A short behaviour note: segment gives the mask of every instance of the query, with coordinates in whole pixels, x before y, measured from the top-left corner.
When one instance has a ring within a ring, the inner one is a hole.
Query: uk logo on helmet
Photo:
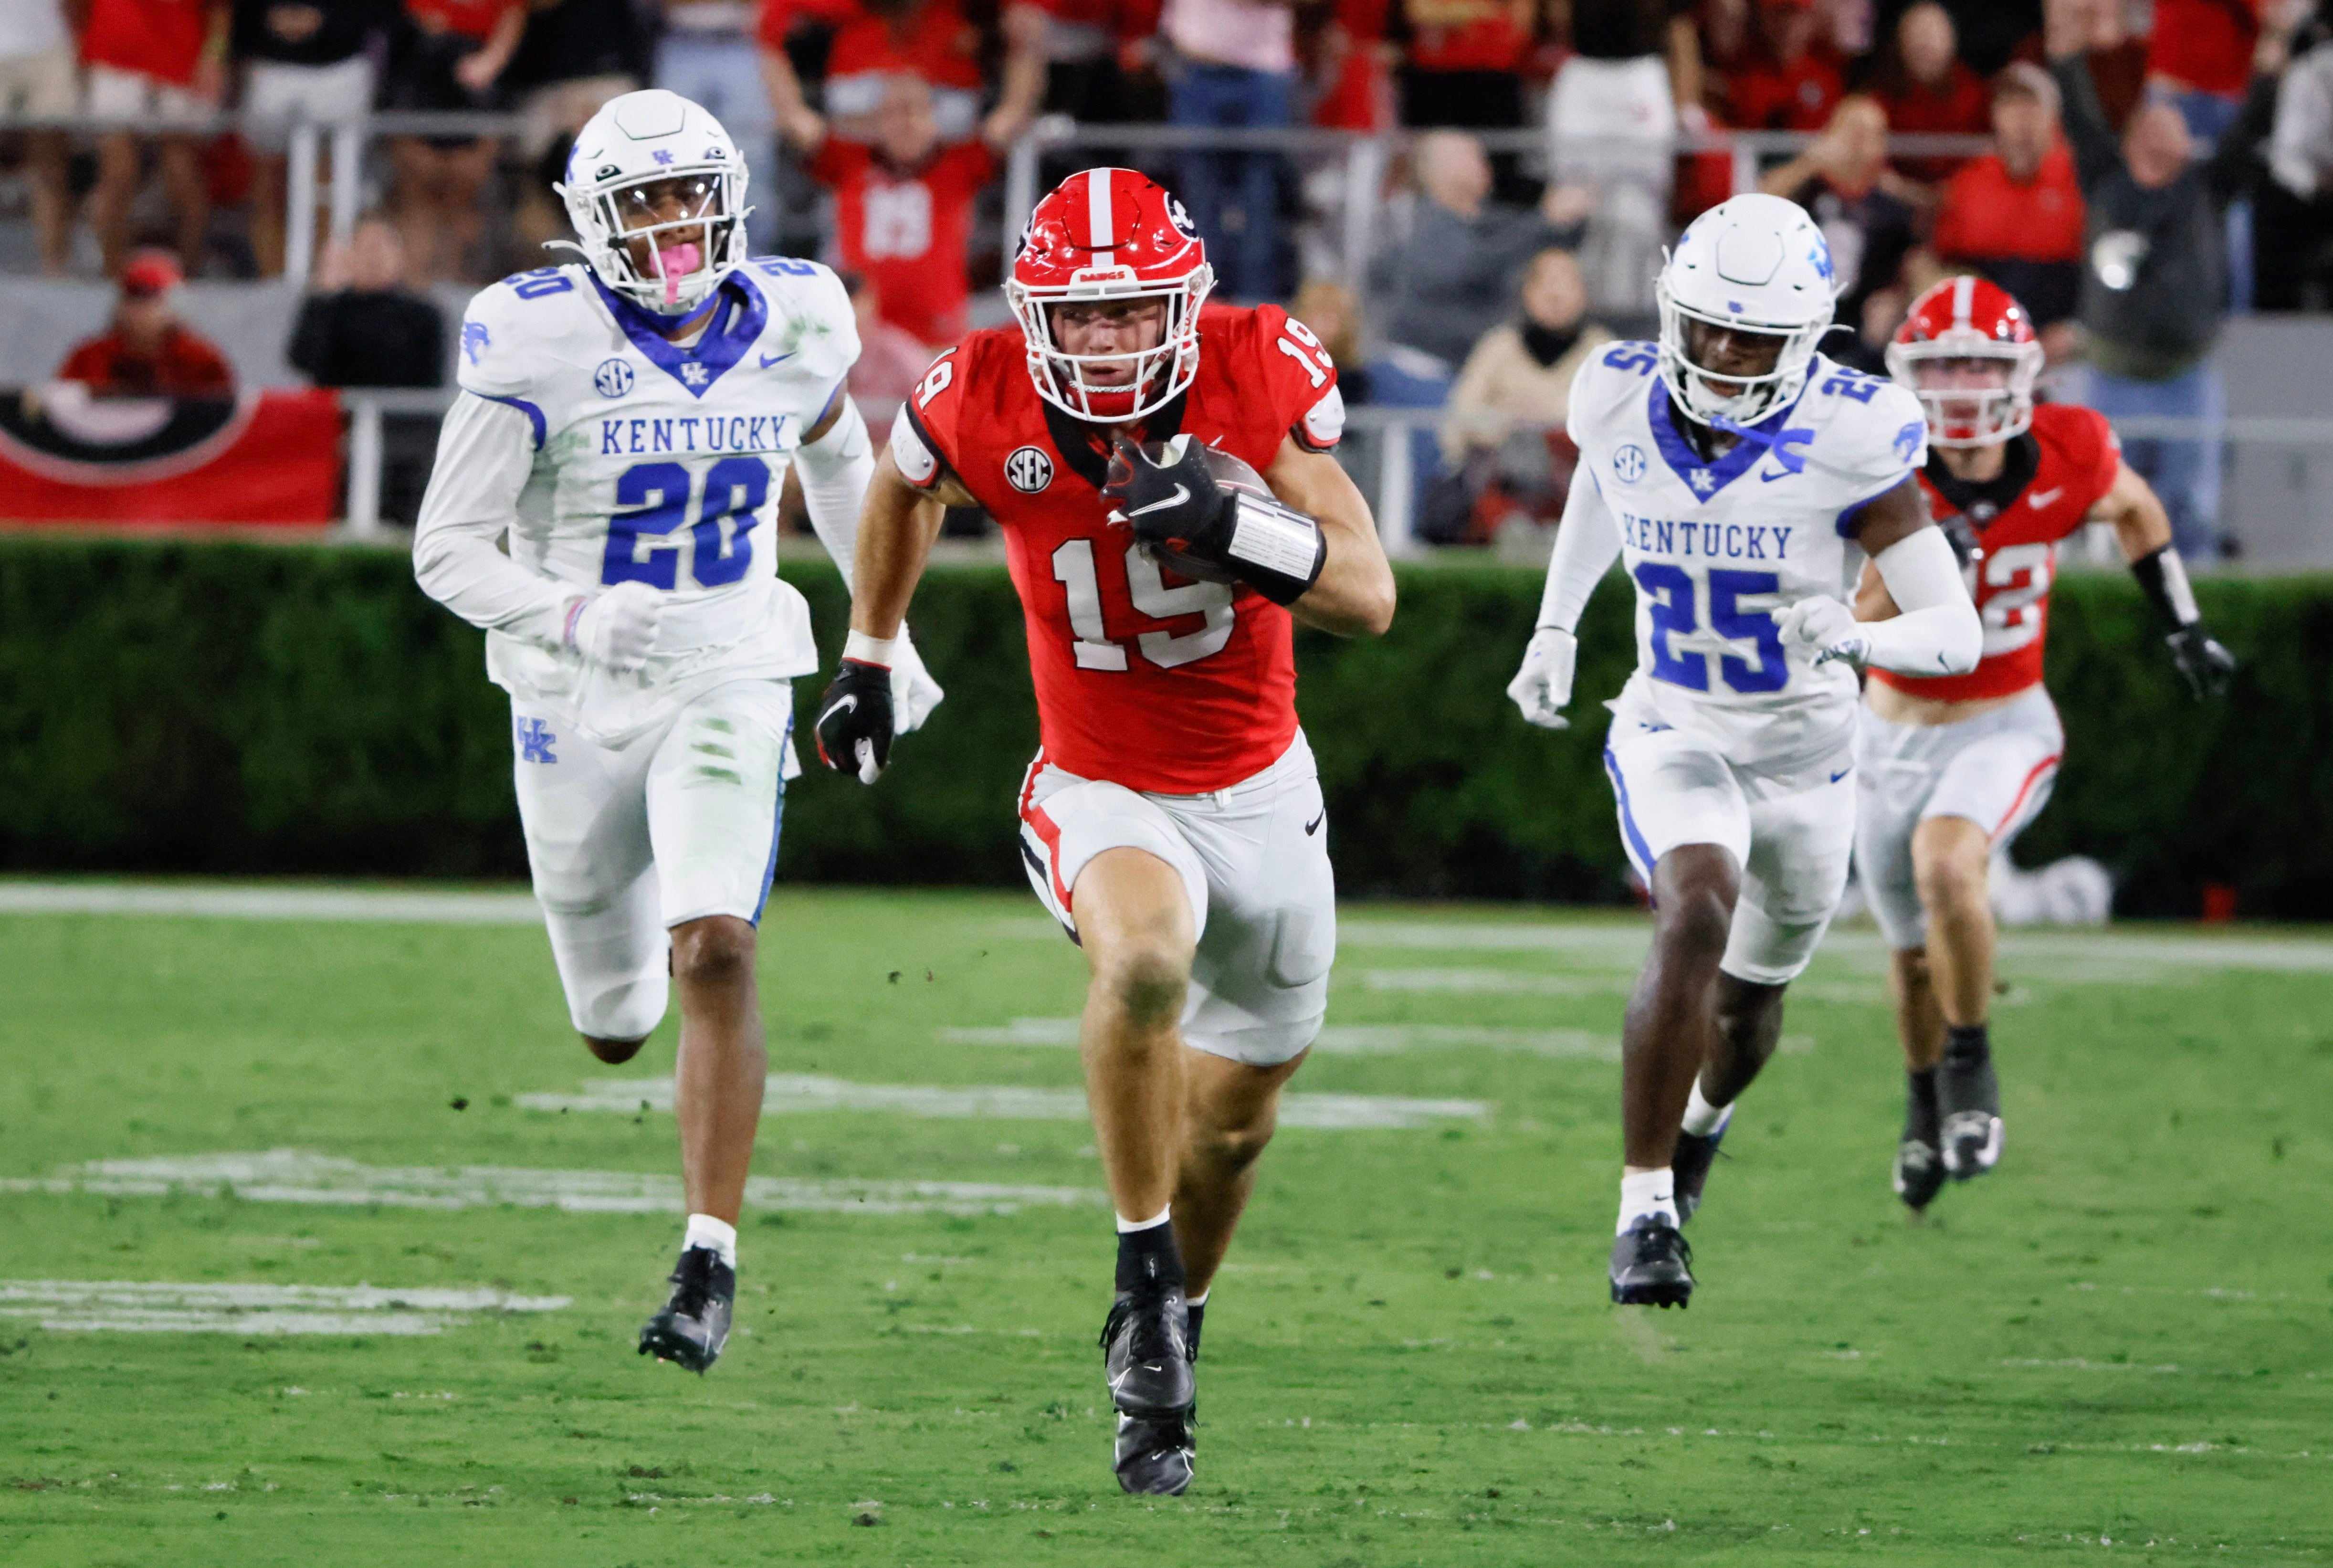
[[[629,393],[634,384],[634,371],[622,359],[611,358],[601,362],[596,370],[593,383],[600,395],[608,399],[619,399]]]
[[[1054,476],[1053,465],[1049,456],[1035,446],[1022,446],[1009,455],[1003,466],[1006,478],[1015,490],[1024,494],[1036,494],[1047,488]]]

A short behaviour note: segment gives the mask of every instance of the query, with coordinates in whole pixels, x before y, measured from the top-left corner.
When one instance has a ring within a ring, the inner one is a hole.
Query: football
[[[1247,493],[1268,500],[1273,495],[1261,475],[1241,458],[1211,445],[1200,447],[1213,477],[1224,490]],[[1238,581],[1226,567],[1154,541],[1146,541],[1142,547],[1155,561],[1182,576],[1231,585]],[[1168,461],[1166,442],[1145,443],[1145,453],[1155,461]]]

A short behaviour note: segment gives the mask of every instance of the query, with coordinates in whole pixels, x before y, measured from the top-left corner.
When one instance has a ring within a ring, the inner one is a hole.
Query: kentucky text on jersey
[[[763,453],[787,450],[782,433],[790,416],[698,416],[691,417],[600,419],[600,456],[658,453]]]
[[[1795,526],[1706,523],[1648,519],[1620,512],[1618,516],[1626,545],[1637,553],[1703,559],[1776,560],[1783,558]]]

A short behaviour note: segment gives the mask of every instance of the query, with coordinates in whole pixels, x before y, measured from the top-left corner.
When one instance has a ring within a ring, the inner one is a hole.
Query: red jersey
[[[2260,32],[2260,0],[2155,0],[2152,32],[2147,46],[2146,71],[2149,76],[2164,76],[2178,83],[2230,97],[2242,97],[2248,85]]]
[[[2031,183],[2018,184],[1995,153],[1965,162],[1944,186],[1931,242],[1938,254],[1954,262],[2011,259],[2040,262],[2079,262],[2084,253],[2085,208],[2069,150],[2062,140],[2050,149]]]
[[[235,395],[233,370],[216,348],[189,329],[174,325],[156,353],[135,351],[117,332],[90,339],[74,347],[54,379],[88,383],[96,397],[226,398]]]
[[[977,331],[936,361],[894,428],[893,455],[908,479],[926,488],[951,474],[1003,526],[1011,573],[1022,601],[1045,759],[1075,775],[1159,794],[1200,794],[1228,787],[1263,770],[1283,755],[1297,733],[1291,613],[1251,589],[1174,578],[1134,544],[1130,529],[1106,520],[1104,428],[1079,422],[1040,398],[1028,369],[1026,341],[1017,327]],[[1340,438],[1343,415],[1332,362],[1311,333],[1271,304],[1248,309],[1209,305],[1201,313],[1199,370],[1188,392],[1146,422],[1145,440],[1186,432],[1264,471],[1289,436],[1311,450],[1325,450]]]
[[[1726,98],[1729,122],[1741,129],[1821,130],[1844,91],[1844,72],[1835,58],[1821,49],[1810,49],[1788,65],[1762,56],[1731,72]]]
[[[82,56],[85,63],[141,74],[182,87],[194,80],[213,10],[211,0],[91,0],[82,40]]]
[[[1923,471],[1922,486],[1940,524],[1962,517],[1982,549],[1971,587],[1983,630],[1983,657],[1976,669],[1964,676],[1911,678],[1873,667],[1870,678],[1915,696],[1954,701],[2011,697],[2041,682],[2048,605],[2058,542],[2076,532],[2113,484],[2121,461],[2118,443],[2103,414],[2070,404],[2038,404],[2029,435],[2036,448],[2032,476],[1998,512],[1979,505],[1963,514]]]
[[[835,80],[871,74],[917,74],[934,87],[981,91],[985,81],[981,63],[982,40],[979,30],[965,17],[956,0],[924,0],[888,18],[856,5],[802,4],[797,0],[763,0],[757,28],[762,43],[781,50],[799,12],[838,23],[826,65],[830,91]]]
[[[1409,0],[1405,7],[1410,28],[1408,60],[1416,68],[1430,71],[1513,71],[1521,69],[1531,47],[1532,5],[1503,0]]]
[[[427,31],[459,35],[482,42],[490,38],[506,13],[523,8],[526,0],[405,0],[405,10]]]
[[[811,175],[836,190],[836,240],[844,269],[864,274],[878,286],[881,316],[928,346],[953,341],[964,334],[968,294],[968,242],[974,199],[995,171],[995,159],[984,144],[966,141],[940,150],[913,172],[896,172],[861,144],[829,139],[810,165]]]

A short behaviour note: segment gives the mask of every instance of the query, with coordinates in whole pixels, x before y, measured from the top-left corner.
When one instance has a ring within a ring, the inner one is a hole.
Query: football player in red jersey
[[[1332,361],[1313,335],[1278,309],[1207,306],[1213,274],[1181,204],[1138,172],[1102,168],[1072,175],[1036,207],[1005,289],[1020,328],[976,331],[936,361],[897,419],[862,511],[850,639],[816,726],[821,758],[871,783],[889,757],[889,651],[946,505],[982,505],[1000,523],[1024,615],[1043,745],[1021,789],[1022,849],[1036,894],[1085,951],[1092,976],[1080,1033],[1089,1096],[1119,1231],[1116,1298],[1103,1332],[1107,1376],[1119,1419],[1114,1468],[1128,1492],[1180,1494],[1191,1479],[1193,1369],[1205,1303],[1274,1125],[1277,1098],[1321,1025],[1334,946],[1334,894],[1316,768],[1294,711],[1293,622],[1343,635],[1383,633],[1393,616],[1395,587],[1367,504],[1330,454],[1344,423]]]
[[[2104,417],[2085,408],[2034,402],[2031,390],[2043,355],[2023,309],[2003,289],[1967,275],[1942,281],[1922,294],[1887,353],[1891,374],[1924,402],[1931,454],[1922,479],[1935,515],[1961,551],[1984,632],[1983,660],[1969,675],[1925,678],[1873,669],[1858,734],[1857,864],[1874,912],[1890,948],[1898,1026],[1907,1065],[1907,1119],[1894,1169],[1895,1191],[1918,1212],[1944,1184],[1991,1170],[2002,1152],[2002,1125],[1987,1029],[1995,945],[1987,884],[1989,862],[2046,804],[2063,750],[2063,728],[2042,682],[2044,635],[2058,543],[2092,521],[2111,524],[2136,578],[2172,629],[2166,640],[2176,666],[2198,700],[2223,693],[2235,661],[2204,630],[2161,501],[2127,465]],[[1884,586],[1867,564],[1858,593],[1858,614],[1873,620],[1896,612]]]

